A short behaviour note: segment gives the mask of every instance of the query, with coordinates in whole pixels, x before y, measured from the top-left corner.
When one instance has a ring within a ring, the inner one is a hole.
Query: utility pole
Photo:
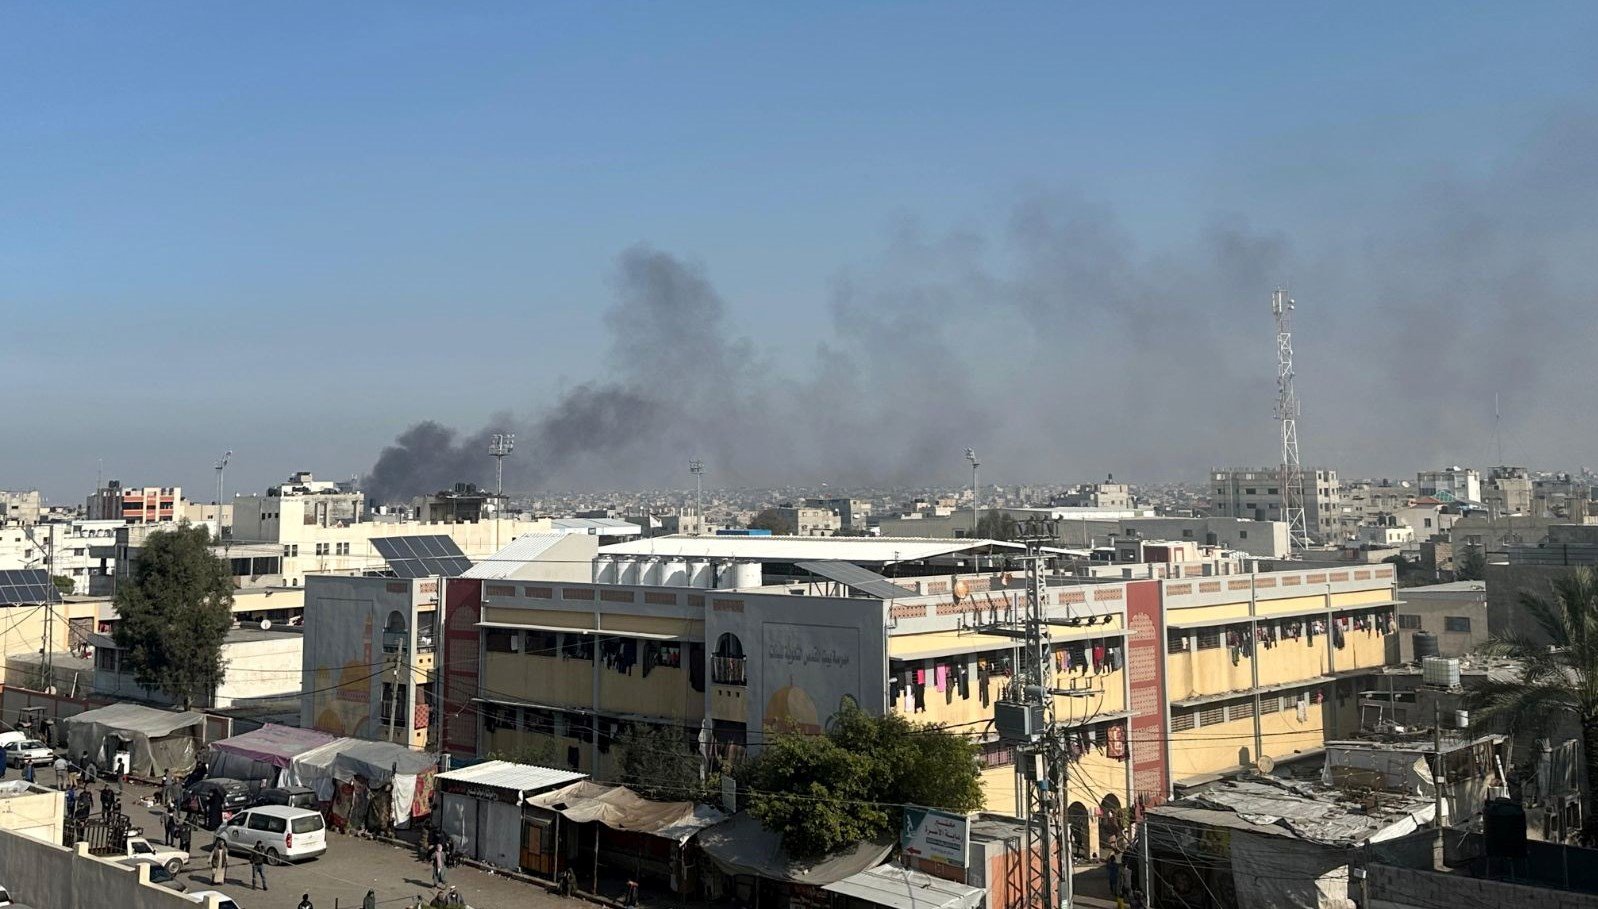
[[[220,544],[223,538],[223,502],[225,471],[231,459],[232,451],[228,449],[214,467],[217,473],[217,539]]]
[[[1307,526],[1304,501],[1306,496],[1295,421],[1301,412],[1294,381],[1291,317],[1295,304],[1284,289],[1278,288],[1272,295],[1271,307],[1276,326],[1277,372],[1278,394],[1275,415],[1281,426],[1281,476],[1282,520],[1287,524],[1291,549],[1302,551],[1310,545],[1311,539]]]
[[[1070,825],[1062,819],[1063,803],[1061,796],[1066,777],[1064,753],[1055,723],[1054,696],[1079,694],[1054,688],[1050,620],[1045,616],[1042,545],[1057,541],[1055,521],[1029,521],[1018,541],[1026,544],[1026,591],[1019,601],[1007,602],[1006,615],[978,628],[979,632],[1007,637],[1016,641],[1015,664],[1009,687],[995,705],[995,727],[1002,741],[1014,747],[1018,797],[1017,809],[1025,832],[1025,892],[1023,904],[1028,909],[1070,909],[1073,903],[1073,862]]]
[[[705,530],[702,508],[702,477],[704,469],[704,462],[697,457],[689,461],[689,469],[695,480],[695,493],[694,508],[697,524],[696,534],[703,534]]]
[[[965,458],[971,465],[973,478],[972,485],[973,516],[972,521],[972,539],[979,538],[979,492],[978,475],[979,461],[973,448],[968,447],[965,451]]]
[[[406,648],[402,636],[398,641],[392,660],[392,680],[390,696],[389,722],[387,733],[387,740],[391,743],[395,741],[399,720],[397,713],[397,706],[400,688],[400,669],[407,661],[405,657]]]
[[[1434,697],[1434,721],[1433,742],[1434,746],[1433,763],[1434,804],[1435,826],[1440,829],[1444,827],[1443,812],[1444,805],[1443,792],[1444,782],[1441,713],[1441,692],[1435,692]]]
[[[496,492],[495,496],[496,510],[494,526],[495,552],[500,549],[500,521],[504,507],[503,484],[503,461],[514,449],[515,433],[497,433],[492,436],[487,452],[496,460]]]
[[[54,559],[57,544],[55,523],[48,523],[48,547],[46,551],[46,567],[48,586],[45,591],[43,645],[41,652],[41,691],[50,692],[53,686],[53,629],[55,609],[54,601],[59,598],[59,592],[55,586]]]

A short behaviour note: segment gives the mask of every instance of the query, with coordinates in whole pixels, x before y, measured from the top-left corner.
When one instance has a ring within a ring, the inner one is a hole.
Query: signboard
[[[927,860],[962,869],[966,867],[969,842],[969,818],[965,815],[921,807],[905,806],[900,846],[907,857]]]

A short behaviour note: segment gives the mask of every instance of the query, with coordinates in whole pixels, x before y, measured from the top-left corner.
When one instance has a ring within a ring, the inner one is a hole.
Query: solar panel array
[[[371,544],[385,560],[397,578],[418,578],[438,576],[457,577],[473,565],[453,540],[447,535],[427,535],[372,538]]]
[[[60,593],[54,585],[47,571],[40,569],[27,569],[25,570],[0,570],[0,605],[46,604],[60,602]]]
[[[833,560],[797,561],[795,567],[810,573],[844,585],[854,591],[886,600],[914,595],[912,591],[893,583],[888,578],[849,562]]]

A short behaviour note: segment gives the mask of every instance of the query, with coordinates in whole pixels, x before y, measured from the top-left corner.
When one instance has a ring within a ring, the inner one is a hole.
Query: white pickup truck
[[[176,875],[188,862],[190,857],[188,853],[177,849],[159,846],[142,837],[130,837],[126,843],[126,853],[128,857],[139,857],[153,859],[164,867],[169,873]]]

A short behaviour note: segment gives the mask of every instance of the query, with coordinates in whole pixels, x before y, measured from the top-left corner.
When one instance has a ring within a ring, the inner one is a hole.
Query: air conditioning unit
[[[1046,725],[1044,705],[1000,700],[995,703],[995,728],[1002,740],[1008,742],[1035,742],[1044,734]]]

